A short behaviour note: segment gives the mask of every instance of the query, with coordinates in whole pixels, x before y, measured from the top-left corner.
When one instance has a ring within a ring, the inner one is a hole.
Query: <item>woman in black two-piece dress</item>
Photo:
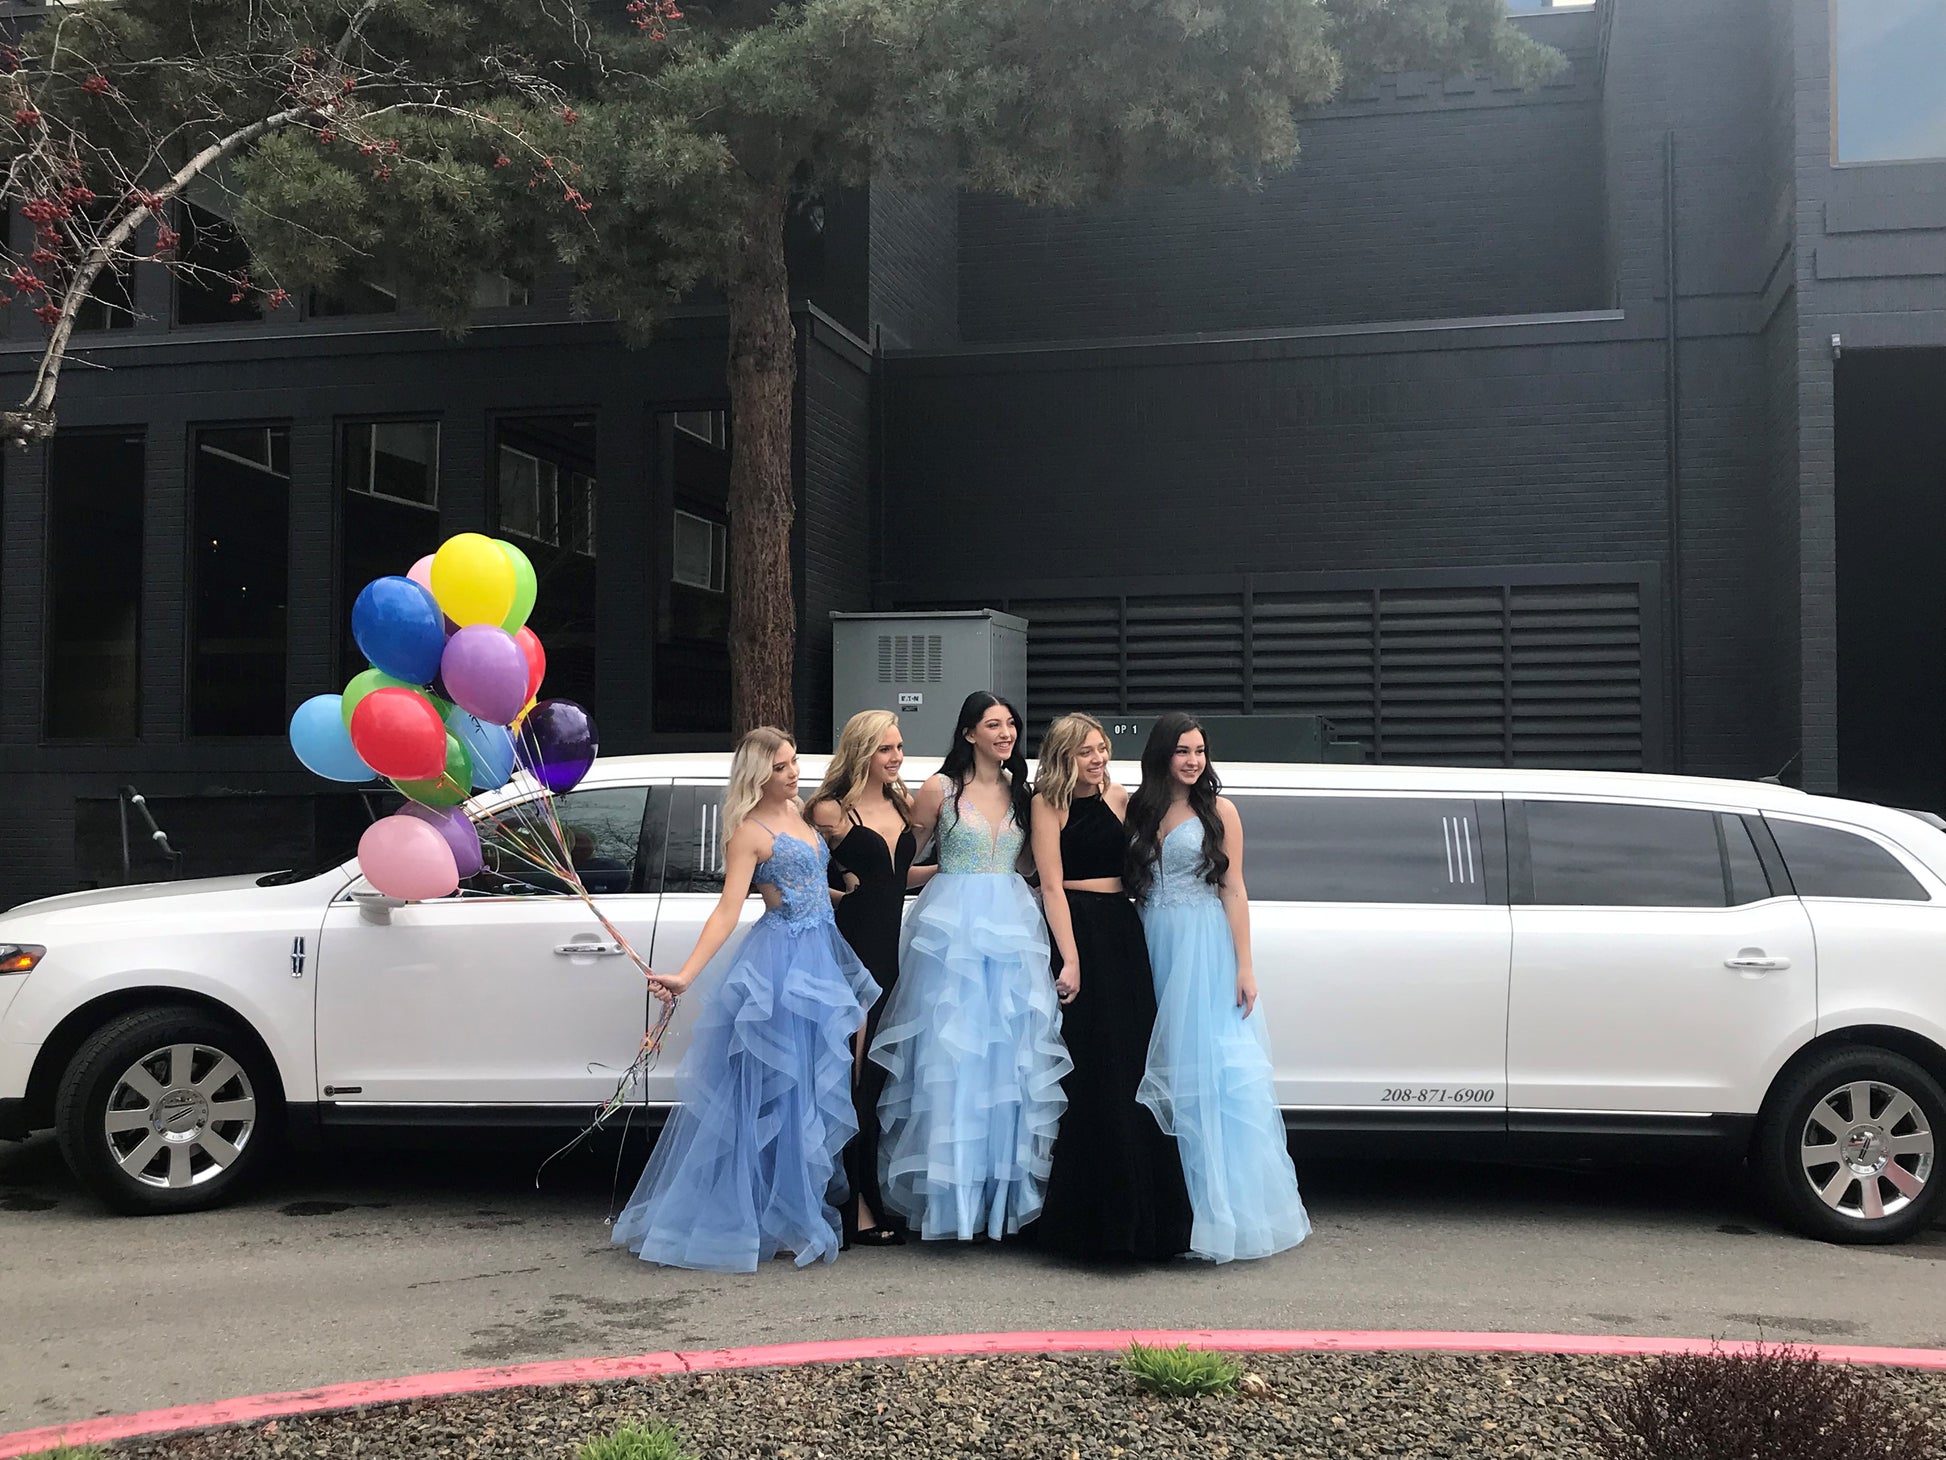
[[[858,1038],[854,1059],[853,1092],[859,1134],[846,1151],[846,1168],[852,1196],[843,1213],[848,1244],[895,1245],[904,1241],[896,1221],[883,1204],[878,1187],[879,1098],[887,1072],[864,1057],[896,981],[903,904],[908,886],[922,885],[933,869],[911,867],[917,850],[910,822],[911,799],[900,777],[904,749],[895,714],[885,711],[866,711],[852,717],[843,730],[823,782],[805,813],[832,848],[831,870],[837,927],[883,991]]]
[[[1158,1009],[1143,925],[1121,882],[1125,854],[1127,792],[1107,778],[1110,744],[1098,720],[1075,713],[1053,722],[1043,743],[1037,773],[1032,823],[1035,855],[1054,953],[1056,988],[1062,1007],[1062,1036],[1074,1064],[1063,1085],[1068,1101],[1056,1138],[1043,1209],[1034,1230],[1042,1248],[1085,1258],[1168,1259],[1189,1250],[1193,1217],[1176,1142],[1137,1099]]]

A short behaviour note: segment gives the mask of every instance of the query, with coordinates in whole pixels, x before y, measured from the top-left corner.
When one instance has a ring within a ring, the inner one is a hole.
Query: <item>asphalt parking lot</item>
[[[0,1431],[177,1403],[423,1371],[657,1350],[870,1335],[1137,1326],[1502,1330],[1744,1337],[1946,1347],[1946,1227],[1899,1248],[1834,1248],[1787,1235],[1761,1215],[1737,1174],[1708,1168],[1594,1171],[1339,1161],[1299,1165],[1317,1231],[1301,1249],[1261,1263],[1097,1269],[1073,1267],[1024,1249],[978,1245],[852,1251],[834,1265],[800,1272],[782,1260],[747,1278],[652,1269],[608,1245],[604,1221],[615,1182],[613,1153],[580,1152],[534,1181],[540,1153],[525,1147],[458,1153],[363,1152],[289,1163],[242,1206],[167,1220],[110,1217],[74,1185],[49,1138],[0,1147]],[[642,1160],[639,1145],[625,1153],[620,1195],[625,1197]]]

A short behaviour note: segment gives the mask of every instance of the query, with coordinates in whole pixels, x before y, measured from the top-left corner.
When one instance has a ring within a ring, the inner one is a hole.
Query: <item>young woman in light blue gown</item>
[[[937,827],[938,869],[905,920],[897,977],[868,1054],[887,1074],[880,1100],[880,1191],[885,1204],[925,1240],[999,1238],[1034,1220],[1041,1209],[1058,1122],[1067,1101],[1060,1084],[1072,1066],[1058,1030],[1060,1019],[1045,921],[1017,867],[1029,827],[1029,792],[1017,710],[996,696],[978,691],[965,701],[942,773],[926,781],[915,798],[912,819],[920,846]]]
[[[1138,1098],[1177,1139],[1194,1216],[1190,1245],[1193,1255],[1217,1262],[1262,1257],[1298,1245],[1310,1232],[1274,1091],[1268,1043],[1252,964],[1241,821],[1208,760],[1204,733],[1193,717],[1173,712],[1159,716],[1143,753],[1141,788],[1132,799],[1127,820],[1131,844],[1126,883],[1139,902],[1157,988],[1158,1012]]]
[[[803,820],[798,803],[796,747],[784,732],[765,727],[748,732],[736,750],[722,813],[725,856],[724,890],[686,962],[672,975],[650,974],[651,989],[666,1000],[687,991],[735,932],[743,903],[754,889],[776,898],[709,981],[676,1082],[680,1105],[672,1114],[611,1237],[650,1263],[708,1271],[752,1273],[763,1259],[789,1252],[799,1266],[834,1259],[841,1246],[839,1207],[848,1195],[840,1155],[857,1130],[851,1095],[853,1040],[880,991],[834,925],[824,840]]]

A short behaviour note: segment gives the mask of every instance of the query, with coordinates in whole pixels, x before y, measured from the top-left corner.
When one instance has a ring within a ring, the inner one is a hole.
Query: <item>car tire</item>
[[[1909,1057],[1874,1046],[1835,1047],[1786,1074],[1774,1089],[1757,1133],[1756,1154],[1760,1179],[1773,1210],[1784,1222],[1811,1237],[1842,1244],[1894,1243],[1908,1239],[1928,1225],[1939,1211],[1946,1170],[1937,1165],[1936,1145],[1946,1128],[1946,1093],[1933,1075]]]
[[[110,1020],[83,1043],[64,1073],[56,1097],[56,1131],[63,1155],[79,1181],[112,1210],[139,1215],[185,1212],[213,1207],[233,1199],[264,1167],[282,1128],[282,1097],[272,1066],[257,1040],[235,1023],[197,1008],[166,1006],[133,1011]]]

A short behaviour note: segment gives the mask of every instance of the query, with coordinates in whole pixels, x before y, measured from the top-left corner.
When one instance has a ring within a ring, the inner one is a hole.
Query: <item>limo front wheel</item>
[[[1937,1143],[1946,1126],[1946,1092],[1922,1066],[1900,1054],[1874,1047],[1834,1048],[1785,1077],[1760,1129],[1757,1148],[1764,1183],[1780,1216],[1807,1235],[1842,1243],[1884,1243],[1905,1240],[1926,1226],[1938,1210],[1946,1176],[1937,1165]]]
[[[135,1011],[109,1021],[81,1046],[64,1075],[57,1100],[56,1127],[64,1157],[82,1183],[114,1210],[135,1214],[182,1212],[214,1206],[230,1199],[263,1163],[281,1112],[276,1083],[256,1042],[227,1021],[191,1007],[163,1007]]]

